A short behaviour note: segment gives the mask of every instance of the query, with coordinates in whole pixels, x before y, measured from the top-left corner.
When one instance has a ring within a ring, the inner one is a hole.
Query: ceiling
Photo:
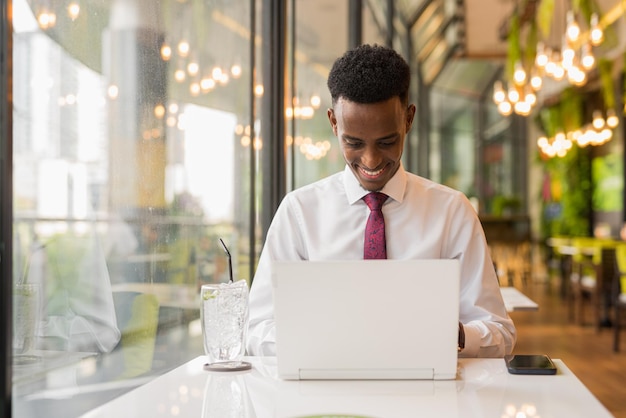
[[[445,115],[456,111],[456,106],[463,106],[464,102],[449,99],[455,96],[472,99],[482,97],[499,74],[506,56],[507,44],[500,36],[501,27],[507,23],[517,4],[539,4],[538,0],[395,0],[396,16],[394,28],[402,44],[408,39],[407,26],[412,39],[414,56],[423,58],[421,65],[423,76],[436,93],[432,105],[441,120],[445,120]],[[301,74],[304,83],[307,77],[322,78],[316,81],[318,86],[325,85],[326,75],[333,61],[344,52],[348,44],[348,0],[296,0],[288,6],[294,5],[296,13],[297,60],[308,63],[312,74]],[[222,0],[166,0],[162,2],[163,15],[156,24],[168,26],[167,19],[186,18],[179,11],[185,4],[194,6],[193,12],[204,10],[216,5],[223,11],[218,22],[215,12],[208,21],[193,15],[187,16],[192,24],[205,28],[203,39],[232,38],[249,36],[245,3]],[[49,34],[85,64],[97,70],[101,67],[101,52],[92,46],[101,44],[100,36],[108,24],[109,5],[128,2],[129,0],[89,0],[89,9],[100,17],[89,22],[90,30],[83,30],[87,26],[73,25],[76,29],[60,31],[50,30]],[[364,0],[363,43],[385,43],[385,24],[386,0]],[[553,27],[563,31],[566,10],[571,0],[554,0]],[[595,0],[603,14],[615,8],[623,0]],[[15,5],[27,1],[33,9],[39,8],[50,0],[14,0]],[[619,31],[615,51],[623,51],[626,37]],[[135,0],[156,15],[153,0]],[[257,0],[257,11],[260,12],[263,1]],[[431,50],[428,45],[428,39],[435,39]],[[236,43],[229,43],[233,47],[221,49],[236,50]],[[206,49],[215,49],[206,44]],[[262,30],[258,22],[257,31]]]

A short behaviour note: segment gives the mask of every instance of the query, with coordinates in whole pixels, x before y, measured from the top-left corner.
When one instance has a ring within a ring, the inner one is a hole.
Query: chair
[[[614,316],[614,337],[613,352],[619,352],[620,336],[622,316],[623,311],[626,310],[626,243],[618,245],[615,250],[616,266],[613,283],[613,294]]]
[[[584,299],[589,292],[583,292],[583,288],[590,289],[595,285],[596,275],[596,269],[594,263],[599,263],[600,255],[599,251],[593,238],[583,237],[573,237],[567,245],[557,249],[560,251],[565,263],[563,273],[565,275],[564,280],[566,300],[568,307],[568,317],[571,322],[582,323],[582,311]]]
[[[547,263],[548,273],[557,269],[560,282],[560,294],[563,299],[567,299],[571,292],[570,287],[571,265],[571,254],[564,249],[571,247],[571,238],[562,236],[549,237],[546,243],[549,250]]]
[[[114,297],[119,325],[122,332],[120,344],[123,360],[123,369],[118,379],[127,379],[145,374],[151,371],[154,354],[159,312],[159,303],[155,295],[146,293],[126,292],[114,292]]]
[[[608,308],[610,293],[610,289],[615,268],[615,242],[610,240],[603,240],[591,238],[581,238],[572,240],[572,245],[577,249],[572,258],[573,263],[571,281],[572,294],[569,303],[574,305],[574,313],[578,323],[583,325],[585,318],[585,301],[588,299],[592,315],[592,322],[598,331],[605,320],[608,320]]]

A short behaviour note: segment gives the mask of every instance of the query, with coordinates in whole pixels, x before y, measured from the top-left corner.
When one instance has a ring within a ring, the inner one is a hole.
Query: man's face
[[[400,167],[405,137],[411,127],[415,111],[415,105],[405,107],[397,96],[386,101],[369,104],[351,102],[342,98],[338,99],[333,109],[328,109],[328,115],[334,134],[338,137],[340,146],[345,160],[363,187],[370,191],[378,191],[390,180]]]

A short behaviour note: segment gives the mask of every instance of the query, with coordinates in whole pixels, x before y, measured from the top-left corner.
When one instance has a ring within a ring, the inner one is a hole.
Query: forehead
[[[344,128],[356,128],[366,126],[369,130],[373,127],[379,126],[384,129],[389,129],[390,126],[394,126],[399,123],[403,123],[405,115],[405,109],[398,97],[394,97],[385,101],[373,103],[360,103],[354,102],[341,98],[337,101],[334,107],[334,112],[337,119],[337,123]]]

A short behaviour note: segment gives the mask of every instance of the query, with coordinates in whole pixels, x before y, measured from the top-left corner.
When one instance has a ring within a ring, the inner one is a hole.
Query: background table
[[[516,288],[514,287],[500,287],[500,289],[505,305],[507,312],[520,311],[534,311],[538,309],[538,304],[532,300]]]

